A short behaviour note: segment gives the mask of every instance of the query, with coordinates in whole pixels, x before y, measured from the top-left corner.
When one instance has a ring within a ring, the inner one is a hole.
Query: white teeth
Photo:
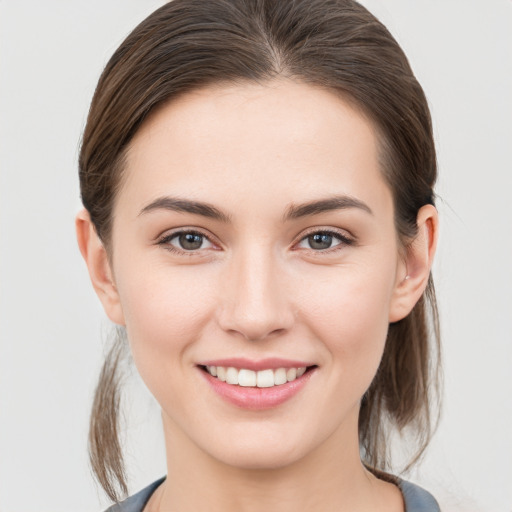
[[[237,369],[232,367],[228,367],[226,371],[226,382],[229,384],[234,384],[232,385],[238,384],[238,375],[239,373]]]
[[[246,369],[239,369],[232,367],[213,366],[207,365],[206,369],[210,375],[216,377],[220,380],[232,385],[238,385],[244,387],[255,387],[264,388],[276,386],[291,382],[300,377],[306,372],[307,367],[289,368],[279,368],[275,370],[270,369],[257,371]]]
[[[274,385],[274,371],[270,369],[267,370],[257,371],[257,387],[263,388],[264,387],[273,387]]]
[[[220,380],[225,382],[226,380],[226,369],[223,367],[209,367],[212,368],[216,368],[217,378]],[[214,376],[215,376],[211,371],[209,372]]]
[[[295,368],[289,368],[286,373],[287,381],[289,382],[295,380],[297,372],[297,369]]]
[[[240,386],[248,387],[252,387],[256,386],[257,379],[256,376],[256,372],[246,369],[241,369],[238,374],[238,382]]]
[[[284,368],[280,368],[274,371],[274,384],[277,385],[285,384],[287,381],[286,371]]]

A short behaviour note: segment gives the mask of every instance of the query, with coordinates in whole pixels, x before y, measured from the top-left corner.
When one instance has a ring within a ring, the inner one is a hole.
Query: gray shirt
[[[425,490],[415,484],[399,479],[398,484],[404,498],[405,508],[405,512],[440,512],[439,505],[433,496]],[[121,502],[110,507],[106,512],[142,512],[156,488],[165,480],[165,477],[158,480],[134,495]]]

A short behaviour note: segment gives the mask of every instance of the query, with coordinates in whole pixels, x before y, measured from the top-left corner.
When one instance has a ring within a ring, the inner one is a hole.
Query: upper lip
[[[266,358],[258,360],[253,360],[245,358],[235,357],[237,358],[227,358],[204,361],[198,364],[201,366],[210,366],[233,367],[239,369],[247,369],[257,371],[268,369],[289,368],[296,368],[312,366],[315,365],[310,362],[287,359],[279,358]]]

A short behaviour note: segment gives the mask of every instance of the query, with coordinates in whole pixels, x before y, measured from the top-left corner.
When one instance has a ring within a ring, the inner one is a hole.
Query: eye
[[[300,241],[298,245],[299,248],[307,249],[311,249],[315,251],[325,251],[340,245],[351,245],[354,241],[340,233],[329,231],[317,231],[309,234]]]
[[[194,231],[179,231],[164,237],[158,243],[162,245],[166,245],[169,249],[184,252],[189,252],[198,251],[204,249],[212,248],[213,246],[212,242],[202,233]]]

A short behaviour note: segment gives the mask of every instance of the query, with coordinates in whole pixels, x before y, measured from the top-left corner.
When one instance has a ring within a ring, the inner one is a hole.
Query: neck
[[[283,466],[262,469],[254,468],[242,468],[227,464],[214,458],[199,448],[164,415],[164,427],[166,442],[168,474],[167,479],[154,494],[146,510],[150,512],[166,512],[171,511],[190,512],[204,509],[206,503],[210,512],[250,512],[264,510],[268,512],[294,512],[298,510],[319,511],[332,510],[360,512],[374,510],[402,512],[403,506],[400,491],[394,486],[379,480],[365,469],[360,460],[356,422],[355,426],[335,433],[315,450],[304,457]]]

